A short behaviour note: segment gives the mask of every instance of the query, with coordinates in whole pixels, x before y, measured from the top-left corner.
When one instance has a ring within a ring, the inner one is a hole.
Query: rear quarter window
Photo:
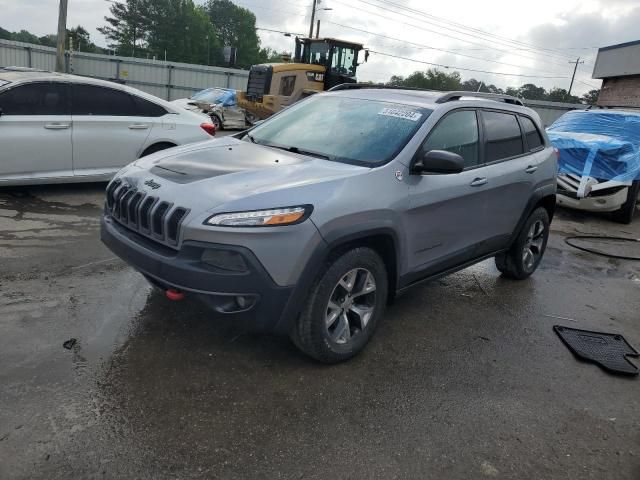
[[[544,142],[542,136],[540,132],[532,120],[526,117],[520,116],[520,120],[523,128],[529,151],[536,150],[544,146]]]
[[[135,95],[131,95],[137,110],[137,116],[150,117],[159,117],[163,116],[168,113],[163,107],[159,105]]]
[[[483,111],[482,114],[486,140],[485,151],[485,161],[488,163],[520,155],[524,153],[524,147],[520,127],[515,114],[489,111]]]

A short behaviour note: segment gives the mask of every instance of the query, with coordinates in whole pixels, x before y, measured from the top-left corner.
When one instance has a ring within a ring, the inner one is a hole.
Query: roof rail
[[[454,91],[445,94],[436,101],[436,103],[445,103],[451,101],[455,101],[459,100],[463,97],[473,97],[502,102],[515,105],[524,106],[524,103],[519,99],[510,95],[486,93],[482,92]]]
[[[390,85],[381,84],[359,83],[344,83],[333,87],[327,91],[355,90],[360,89],[380,89],[401,90],[435,92],[437,93],[437,91],[432,90],[409,87]]]
[[[7,66],[5,67],[0,67],[0,71],[11,72],[29,72],[48,73],[52,73],[51,71],[34,68],[25,67],[11,66]]]

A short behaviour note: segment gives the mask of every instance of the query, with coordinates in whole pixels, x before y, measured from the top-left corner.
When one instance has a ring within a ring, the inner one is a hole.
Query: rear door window
[[[487,111],[483,111],[482,114],[486,140],[485,151],[485,161],[488,163],[520,155],[524,153],[524,148],[521,130],[515,114]]]
[[[426,153],[432,150],[444,150],[458,154],[463,157],[465,167],[471,167],[479,165],[479,138],[477,116],[475,111],[471,110],[463,110],[450,113],[433,128],[422,148],[422,154]]]
[[[534,123],[530,118],[527,117],[519,116],[523,128],[529,151],[536,150],[545,145],[540,133],[538,129]]]
[[[39,115],[69,115],[68,91],[67,84],[63,83],[45,82],[37,82],[15,87],[0,93],[0,106],[3,115],[30,115],[34,116]]]
[[[72,88],[72,114],[78,116],[138,116],[138,110],[131,95],[125,92],[113,89],[91,85],[74,84]]]

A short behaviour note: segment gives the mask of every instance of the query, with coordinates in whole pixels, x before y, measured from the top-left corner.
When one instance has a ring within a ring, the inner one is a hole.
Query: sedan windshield
[[[386,163],[399,153],[430,114],[431,110],[414,106],[338,96],[319,95],[310,98],[293,106],[250,131],[248,137],[255,143],[342,162],[372,167]]]

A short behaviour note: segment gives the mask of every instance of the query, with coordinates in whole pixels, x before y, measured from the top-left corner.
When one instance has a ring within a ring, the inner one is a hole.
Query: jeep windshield
[[[307,99],[293,106],[251,130],[246,136],[254,143],[335,161],[373,167],[386,163],[395,157],[413,136],[433,110],[407,105],[373,100],[326,95],[319,95]]]

